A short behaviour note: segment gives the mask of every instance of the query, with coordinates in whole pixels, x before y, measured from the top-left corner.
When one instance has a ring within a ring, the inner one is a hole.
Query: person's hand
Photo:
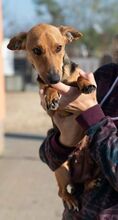
[[[69,109],[75,112],[76,111],[81,112],[85,111],[90,108],[97,104],[96,93],[96,91],[93,92],[89,94],[83,94],[79,92],[78,88],[72,87],[73,86],[68,86],[60,82],[56,84],[51,85],[55,88],[61,93],[60,104],[60,109]],[[94,78],[93,73],[89,73],[89,74],[86,73],[82,70],[80,70],[80,74],[85,78],[89,79],[90,83],[96,86],[96,83]]]
[[[81,112],[86,110],[91,107],[97,104],[96,97],[96,92],[86,95],[80,93],[78,89],[78,88],[68,86],[62,83],[58,83],[52,86],[59,90],[61,94],[60,105],[60,109],[69,109],[71,113],[72,112],[74,111],[74,114],[71,114],[67,116],[62,116],[64,115],[60,112],[62,111],[56,111],[53,115],[53,120],[55,124],[59,130],[60,131],[60,135],[59,139],[60,141],[63,145],[72,147],[77,145],[79,141],[80,141],[82,133],[83,132],[76,120],[76,118]],[[44,109],[46,110],[45,95],[43,90],[40,90],[41,103]],[[92,84],[96,85],[95,81],[94,80],[93,74],[90,74],[85,77],[88,78]]]
[[[52,118],[53,118],[53,121],[59,130],[60,132],[59,140],[63,145],[71,147],[75,146],[78,142],[78,139],[80,134],[78,130],[80,129],[78,124],[76,120],[77,114],[71,114],[67,116],[64,116],[61,111],[55,111]],[[39,92],[42,108],[46,111],[46,104],[44,90],[42,89],[40,89]]]
[[[71,111],[69,112],[74,112],[74,114],[66,117],[61,117],[63,116],[59,115],[59,112],[56,112],[53,119],[60,131],[60,138],[59,138],[61,143],[68,146],[76,146],[81,139],[82,135],[82,128],[80,128],[78,122],[77,124],[76,118],[81,112],[85,111],[90,108],[96,105],[97,103],[96,95],[96,91],[92,92],[94,93],[86,94],[81,94],[78,89],[78,88],[68,86],[60,82],[54,85],[53,86],[53,87],[59,90],[61,94],[60,105],[60,109],[65,109]],[[88,74],[81,70],[81,76],[82,74],[85,78],[89,79],[90,82],[96,86],[96,83],[94,77],[92,73]]]

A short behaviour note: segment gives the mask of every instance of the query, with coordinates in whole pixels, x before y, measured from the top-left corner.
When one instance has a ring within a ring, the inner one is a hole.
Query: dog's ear
[[[65,37],[66,43],[72,42],[73,40],[77,40],[83,36],[84,35],[72,27],[68,26],[60,26],[59,29],[62,35]]]
[[[25,32],[23,32],[19,34],[12,38],[11,39],[9,42],[9,44],[7,46],[8,49],[13,50],[25,50],[26,48],[26,43],[27,33]]]

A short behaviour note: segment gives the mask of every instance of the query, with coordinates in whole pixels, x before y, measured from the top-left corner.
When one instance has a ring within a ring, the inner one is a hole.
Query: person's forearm
[[[66,147],[61,144],[58,140],[59,134],[54,132],[51,136],[47,136],[43,143],[42,144],[39,150],[39,153],[40,159],[48,165],[52,171],[54,171],[62,165],[68,158],[68,157],[70,154],[74,149],[75,148],[71,148],[66,146]]]
[[[90,152],[92,156],[92,157],[97,163],[104,174],[112,186],[117,190],[118,190],[118,142],[117,129],[112,120],[110,117],[105,117],[100,106],[97,105],[89,109],[81,114],[77,119],[78,122],[81,127],[86,130],[86,132],[90,137],[91,141],[90,148]]]

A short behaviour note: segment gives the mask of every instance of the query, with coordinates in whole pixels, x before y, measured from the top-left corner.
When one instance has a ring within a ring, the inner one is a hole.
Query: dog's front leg
[[[49,87],[45,89],[45,98],[47,107],[47,111],[54,111],[58,109],[59,105],[59,101],[60,97],[59,93],[55,88]]]
[[[44,95],[45,99],[46,109],[49,115],[52,116],[54,110],[57,110],[59,106],[59,98],[60,96],[58,91],[54,88],[53,88],[47,84],[44,83],[39,76],[38,76],[37,80],[39,84],[39,88],[44,90]]]
[[[81,74],[80,76],[80,71],[79,67],[76,67],[75,71],[65,80],[63,81],[68,85],[72,85],[70,86],[78,87],[82,93],[88,94],[94,91],[95,91],[96,88],[95,85],[91,84],[91,83],[88,79],[84,78]]]
[[[70,192],[68,192],[67,188],[70,184],[71,186],[70,176],[68,164],[67,160],[66,162],[55,171],[55,174],[57,182],[59,189],[58,194],[67,205],[69,209],[75,208],[73,209],[78,209],[77,206],[77,202],[76,200]]]

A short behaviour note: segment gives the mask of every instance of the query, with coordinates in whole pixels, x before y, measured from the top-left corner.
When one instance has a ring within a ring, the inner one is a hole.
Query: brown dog
[[[83,78],[79,73],[79,66],[71,62],[68,58],[65,53],[65,46],[66,44],[78,39],[83,35],[72,27],[64,26],[57,27],[47,24],[41,24],[32,28],[29,32],[25,33],[21,33],[11,39],[7,47],[11,50],[26,50],[27,54],[29,60],[35,68],[38,73],[38,79],[40,86],[45,89],[47,109],[48,113],[52,112],[52,110],[57,110],[59,106],[59,94],[57,90],[51,87],[51,85],[60,82],[58,81],[62,81],[67,84],[75,86],[79,88],[83,93],[89,94],[88,96],[83,94],[80,96],[88,101],[90,93],[95,90],[95,86],[91,84],[88,80]],[[56,172],[56,176],[59,187],[59,195],[66,201],[72,205],[74,205],[74,201],[70,194],[67,191],[67,183],[69,180],[67,171],[67,180],[62,181],[64,176],[63,173],[63,169],[68,170],[66,163],[64,169],[64,165]],[[79,127],[78,136],[78,143],[84,136],[83,131]]]
[[[68,43],[78,39],[83,35],[71,27],[65,26],[61,26],[58,28],[48,24],[41,24],[32,28],[29,32],[25,33],[21,33],[11,39],[8,45],[8,49],[13,50],[26,50],[28,58],[32,64],[35,68],[39,75],[40,82],[46,89],[50,84],[54,84],[60,81],[65,80],[66,83],[71,84],[78,86],[81,91],[85,93],[89,93],[95,89],[94,85],[91,85],[89,81],[80,76],[79,78],[79,72],[76,64],[70,62],[71,71],[67,69],[69,60],[65,56],[65,45]],[[59,95],[56,90],[50,87],[50,91],[49,89],[47,93],[51,93],[51,97],[47,101],[47,108],[50,110],[54,110],[58,108]]]

